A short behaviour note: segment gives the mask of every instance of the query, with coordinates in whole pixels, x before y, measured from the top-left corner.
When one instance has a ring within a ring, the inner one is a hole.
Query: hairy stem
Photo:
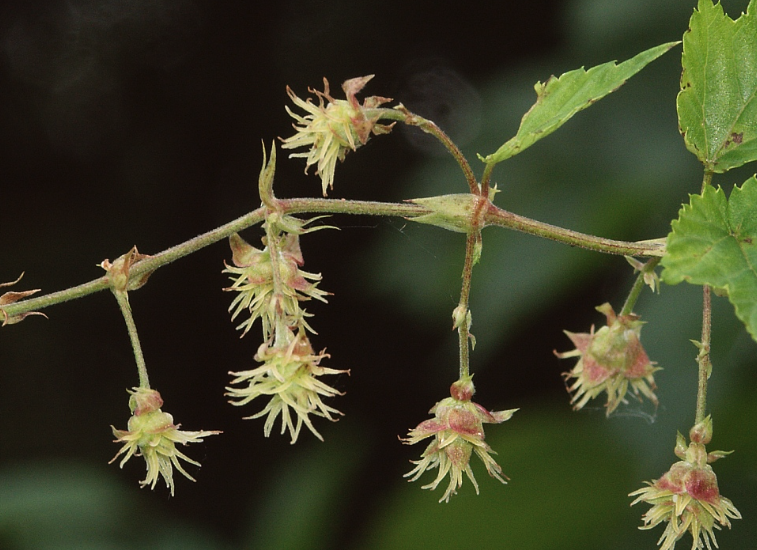
[[[465,260],[462,276],[462,284],[460,298],[458,306],[456,310],[459,314],[456,319],[459,338],[459,378],[462,380],[470,378],[469,357],[470,334],[469,327],[469,300],[471,287],[472,273],[473,266],[476,260],[476,246],[480,243],[481,235],[480,231],[467,234]]]
[[[704,285],[703,290],[703,309],[702,332],[701,340],[699,344],[699,352],[697,357],[698,367],[698,385],[696,407],[695,425],[703,421],[706,415],[707,384],[712,368],[710,358],[711,336],[711,290],[708,285]]]
[[[377,109],[379,117],[382,119],[397,120],[409,125],[418,127],[423,131],[432,135],[439,140],[455,159],[460,167],[468,184],[471,193],[477,195],[483,194],[477,182],[470,165],[462,152],[446,133],[441,130],[435,123],[411,112],[401,105],[394,109]]]
[[[606,253],[630,256],[653,257],[663,257],[665,250],[665,239],[657,239],[652,241],[634,242],[619,241],[585,234],[534,220],[501,209],[492,204],[486,214],[484,224],[510,228],[533,235],[575,246]]]
[[[485,225],[504,227],[571,245],[606,253],[646,257],[662,257],[665,248],[663,239],[635,243],[608,239],[580,233],[527,218],[498,208],[490,203],[484,219]],[[313,198],[276,199],[277,211],[283,214],[309,213],[316,214],[344,214],[382,216],[401,216],[409,219],[431,213],[427,207],[413,203],[391,203]],[[137,280],[163,266],[226,238],[235,233],[261,222],[265,216],[265,208],[261,207],[215,229],[136,262],[130,269],[130,277]],[[100,277],[92,281],[64,290],[8,304],[1,307],[9,317],[43,309],[50,306],[86,296],[110,287],[106,277]]]
[[[132,314],[127,292],[119,290],[112,290],[117,301],[125,321],[132,346],[138,371],[139,381],[139,387],[143,389],[149,389],[150,387],[148,375],[144,358],[136,327]]]

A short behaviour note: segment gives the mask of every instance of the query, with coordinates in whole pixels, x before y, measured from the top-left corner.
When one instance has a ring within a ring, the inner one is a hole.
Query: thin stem
[[[661,260],[660,256],[649,260],[642,268],[639,273],[619,315],[630,315],[645,284],[645,277],[647,274],[652,272]]]
[[[470,338],[469,323],[469,300],[471,287],[472,271],[476,255],[476,247],[481,238],[480,232],[467,234],[465,260],[462,276],[462,285],[459,303],[456,311],[460,312],[456,320],[458,325],[459,343],[459,379],[464,380],[470,378],[469,357],[469,342]]]
[[[541,222],[503,210],[491,204],[485,218],[485,224],[505,227],[563,243],[605,253],[630,256],[653,257],[662,257],[665,252],[665,239],[658,239],[651,241],[634,242],[620,241],[589,235]]]
[[[469,187],[470,192],[476,195],[480,195],[482,191],[477,182],[470,165],[462,152],[446,133],[433,122],[409,111],[404,106],[400,106],[394,109],[375,109],[381,119],[397,120],[409,125],[418,127],[423,131],[432,135],[438,139],[451,154],[455,159],[463,172]]]
[[[697,358],[698,364],[698,386],[696,408],[695,425],[704,421],[706,414],[707,384],[712,369],[712,365],[710,359],[711,335],[711,290],[708,285],[704,285],[703,290],[703,314],[701,342],[699,344],[699,353]]]
[[[125,291],[113,290],[114,297],[115,296],[126,323],[127,329],[131,342],[138,371],[139,381],[139,387],[145,389],[150,389],[149,379],[143,354],[136,327],[132,314],[127,292]]]
[[[488,190],[490,183],[491,174],[495,165],[494,163],[487,163],[485,166],[481,181],[482,191],[482,195],[484,194],[488,195]]]

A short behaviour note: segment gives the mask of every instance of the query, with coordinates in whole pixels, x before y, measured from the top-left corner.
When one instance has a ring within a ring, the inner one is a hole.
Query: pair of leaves
[[[724,13],[721,4],[713,5],[712,0],[699,0],[698,7],[690,21],[690,28],[683,36],[683,45],[681,90],[677,99],[679,125],[687,147],[703,164],[706,171],[721,173],[757,159],[757,0],[751,0],[746,13],[734,21]]]
[[[683,42],[683,73],[677,103],[680,128],[687,147],[703,164],[706,172],[724,172],[757,159],[757,0],[751,0],[746,13],[734,21],[724,13],[721,5],[708,0],[699,0]],[[706,284],[727,293],[737,315],[757,341],[757,180],[753,176],[740,187],[735,187],[728,199],[722,189],[707,185],[702,194],[691,197],[689,205],[683,206],[667,240],[667,252],[661,263],[666,268],[661,277],[666,283],[677,284],[683,280],[695,284]]]

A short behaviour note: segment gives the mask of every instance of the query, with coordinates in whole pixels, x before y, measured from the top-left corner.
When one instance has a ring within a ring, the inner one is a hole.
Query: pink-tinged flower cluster
[[[110,462],[115,461],[120,455],[124,455],[119,465],[122,469],[124,465],[132,456],[142,456],[146,462],[147,474],[144,480],[139,483],[143,486],[149,485],[152,490],[161,475],[172,495],[174,494],[173,467],[189,479],[195,481],[184,469],[178,459],[180,459],[197,466],[201,465],[188,457],[176,448],[176,444],[200,443],[204,437],[221,433],[220,431],[179,431],[180,425],[174,425],[172,415],[161,411],[163,400],[157,391],[144,388],[133,388],[129,402],[132,413],[127,430],[112,429],[116,438],[115,442],[124,444],[123,446]]]
[[[313,298],[323,301],[328,293],[318,289],[317,284],[321,279],[320,274],[310,273],[300,269],[304,262],[299,243],[299,233],[284,233],[276,237],[279,241],[273,251],[276,257],[272,259],[272,248],[267,246],[262,250],[253,247],[235,233],[230,236],[233,266],[227,265],[223,272],[231,274],[233,285],[225,290],[238,292],[229,309],[232,313],[232,321],[243,311],[249,311],[250,317],[238,326],[244,336],[259,317],[262,321],[264,340],[268,341],[272,334],[278,318],[285,318],[292,324],[299,324],[312,331],[304,319],[308,314],[300,308],[299,302]],[[275,270],[279,270],[279,284],[277,290],[274,278]]]
[[[293,125],[296,131],[294,135],[283,140],[283,149],[309,148],[306,152],[290,154],[290,157],[302,157],[306,159],[306,171],[312,165],[317,164],[316,174],[321,175],[323,195],[327,195],[327,188],[333,188],[334,173],[337,161],[343,161],[347,152],[367,143],[371,134],[379,135],[390,132],[393,125],[385,125],[377,124],[378,116],[368,112],[391,100],[387,98],[375,96],[367,97],[361,105],[355,97],[374,75],[349,79],[342,84],[347,100],[337,100],[330,96],[328,82],[324,77],[324,92],[308,89],[318,97],[319,105],[314,105],[310,99],[302,100],[287,86],[287,92],[293,103],[306,112],[303,117],[286,107],[287,112],[298,123]]]
[[[730,453],[721,451],[707,453],[705,446],[710,441],[712,434],[712,419],[708,417],[690,430],[690,442],[687,447],[684,437],[678,433],[675,452],[682,460],[674,464],[661,478],[647,483],[648,486],[629,494],[636,497],[631,506],[644,501],[652,506],[642,517],[644,524],[640,529],[651,529],[662,523],[666,523],[666,528],[658,542],[662,550],[673,550],[677,541],[688,531],[692,537],[691,550],[718,548],[714,530],[732,526],[729,519],[741,519],[741,514],[730,500],[720,495],[716,475],[709,464]]]
[[[303,424],[319,439],[324,440],[313,425],[309,415],[321,416],[331,421],[338,420],[333,415],[342,415],[339,411],[323,403],[321,397],[332,397],[343,394],[317,378],[323,375],[350,373],[346,370],[338,370],[320,366],[320,361],[329,355],[322,352],[316,355],[304,331],[300,331],[296,336],[287,328],[279,328],[278,345],[262,344],[254,358],[264,365],[252,370],[228,373],[235,377],[231,384],[247,384],[242,387],[227,387],[227,396],[238,400],[229,402],[237,406],[242,406],[261,396],[269,396],[270,400],[261,411],[247,418],[252,419],[267,416],[264,428],[264,436],[269,437],[277,417],[281,414],[281,434],[289,430],[292,445],[296,442]]]
[[[554,353],[560,358],[579,357],[578,362],[571,371],[563,374],[568,385],[568,390],[572,395],[571,402],[576,410],[581,409],[591,400],[603,393],[607,393],[606,412],[608,416],[622,403],[627,403],[626,396],[630,387],[635,397],[640,400],[642,395],[646,397],[657,407],[658,400],[654,392],[656,388],[653,374],[660,369],[648,357],[640,342],[640,332],[643,324],[636,315],[616,315],[610,304],[606,303],[595,308],[607,317],[607,325],[595,332],[593,325],[589,333],[577,333],[565,332],[577,348],[565,353]]]
[[[478,495],[479,488],[470,465],[470,459],[473,452],[481,459],[490,475],[503,483],[507,483],[500,467],[490,455],[494,452],[485,441],[483,423],[500,423],[510,419],[518,409],[495,412],[490,412],[480,405],[471,401],[474,391],[473,381],[469,378],[459,380],[450,387],[451,397],[438,402],[430,411],[435,417],[423,422],[409,432],[408,437],[401,440],[407,444],[415,444],[429,437],[433,438],[421,456],[421,460],[411,462],[417,466],[404,476],[410,477],[409,481],[416,481],[427,470],[439,469],[435,480],[421,488],[434,490],[448,474],[450,479],[446,490],[439,502],[448,501],[451,495],[455,494],[463,481],[463,472],[467,475]]]

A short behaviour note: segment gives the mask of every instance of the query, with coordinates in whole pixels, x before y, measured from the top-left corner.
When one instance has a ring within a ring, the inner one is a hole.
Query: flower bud
[[[711,441],[713,428],[712,423],[712,419],[709,414],[704,420],[691,428],[689,435],[691,441],[707,445]]]

